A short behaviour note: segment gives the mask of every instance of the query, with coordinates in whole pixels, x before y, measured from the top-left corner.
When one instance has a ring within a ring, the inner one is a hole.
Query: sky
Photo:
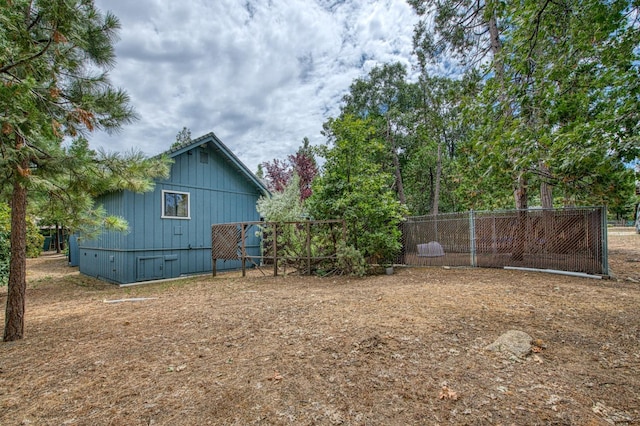
[[[168,150],[182,127],[190,128],[193,139],[213,131],[251,171],[256,171],[258,164],[275,159],[285,159],[296,151],[306,136],[314,146],[327,141],[321,134],[322,125],[327,119],[338,115],[341,101],[354,79],[366,76],[374,66],[401,61],[410,71],[416,60],[411,55],[413,26],[419,19],[404,0],[97,0],[95,6],[104,11],[110,11],[119,18],[122,26],[116,46],[117,64],[109,73],[113,84],[127,91],[140,118],[116,134],[96,133],[89,139],[93,148],[101,147],[109,151],[141,150],[149,156]]]

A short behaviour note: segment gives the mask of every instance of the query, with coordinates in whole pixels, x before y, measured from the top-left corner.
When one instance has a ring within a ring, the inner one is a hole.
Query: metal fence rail
[[[520,267],[578,272],[607,275],[608,271],[606,227],[606,211],[604,207],[522,210],[490,212],[471,212],[412,217],[402,224],[403,250],[395,263],[415,266],[443,266]]]

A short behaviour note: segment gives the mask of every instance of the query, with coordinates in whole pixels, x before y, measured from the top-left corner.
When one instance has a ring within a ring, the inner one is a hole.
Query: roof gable
[[[217,151],[221,156],[227,162],[251,183],[257,187],[264,195],[270,193],[262,181],[242,163],[228,147],[212,132],[174,147],[164,153],[172,159],[196,147],[207,145],[215,151]]]

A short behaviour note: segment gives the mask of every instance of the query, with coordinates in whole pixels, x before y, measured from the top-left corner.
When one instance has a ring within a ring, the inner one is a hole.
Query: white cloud
[[[117,67],[111,72],[112,82],[127,90],[141,119],[114,136],[99,134],[93,136],[92,145],[121,151],[135,146],[150,155],[164,151],[174,142],[176,133],[185,125],[190,128],[194,137],[213,131],[253,171],[259,163],[292,154],[306,136],[314,143],[324,143],[320,132],[326,119],[338,114],[340,101],[354,79],[364,75],[375,65],[396,61],[411,65],[411,36],[416,17],[404,0],[365,1],[353,0],[273,0],[267,1],[207,0],[137,0],[95,0],[98,8],[111,11],[120,18],[122,25],[117,51]]]

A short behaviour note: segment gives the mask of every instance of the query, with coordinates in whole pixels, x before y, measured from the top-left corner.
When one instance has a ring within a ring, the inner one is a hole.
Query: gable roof
[[[257,187],[262,193],[266,195],[270,194],[264,183],[239,160],[227,146],[223,144],[221,140],[212,132],[184,143],[180,145],[176,146],[165,152],[170,158],[174,158],[196,147],[206,145],[218,152],[221,156],[227,162],[251,183]]]

